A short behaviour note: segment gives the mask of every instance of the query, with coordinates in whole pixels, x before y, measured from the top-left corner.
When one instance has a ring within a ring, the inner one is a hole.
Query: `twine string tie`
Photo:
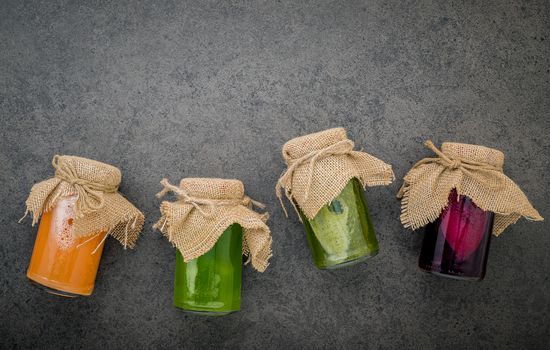
[[[265,209],[265,205],[252,199],[246,195],[241,198],[229,199],[219,199],[203,198],[192,196],[185,190],[177,186],[170,184],[167,179],[163,179],[160,183],[164,188],[156,195],[159,199],[171,191],[177,195],[179,201],[192,205],[200,214],[207,218],[213,216],[216,206],[231,206],[242,205],[250,209],[251,209],[255,206],[261,209]]]
[[[96,182],[81,178],[78,174],[76,168],[68,162],[59,162],[60,155],[55,155],[52,160],[52,165],[56,170],[55,176],[61,180],[67,182],[74,188],[78,197],[75,213],[79,216],[83,216],[84,214],[96,211],[102,208],[105,204],[104,193],[115,193],[119,187],[99,182]]]
[[[304,195],[304,202],[308,199],[316,162],[326,157],[338,155],[345,155],[351,153],[354,147],[353,141],[348,139],[339,141],[324,148],[310,152],[301,157],[287,160],[288,167],[279,179],[276,185],[276,194],[286,217],[288,217],[288,213],[282,199],[282,190],[284,189],[285,196],[292,205],[298,216],[300,219],[300,215],[297,207],[292,197],[292,181],[295,171],[301,166],[307,163],[308,168],[306,185]]]
[[[411,171],[418,168],[423,165],[428,164],[437,164],[442,165],[445,169],[437,174],[436,180],[444,174],[446,169],[454,171],[459,171],[463,174],[467,175],[488,188],[492,189],[496,189],[503,186],[503,179],[492,175],[496,172],[502,173],[502,168],[496,167],[490,164],[458,156],[451,156],[444,153],[434,145],[431,140],[427,140],[424,145],[435,153],[438,157],[425,158],[417,162],[411,169]],[[404,183],[399,192],[397,197],[402,197],[405,185],[407,185]],[[460,182],[456,186],[458,191],[460,192]],[[495,180],[497,181],[491,181],[488,179]],[[435,180],[434,184],[438,182]]]

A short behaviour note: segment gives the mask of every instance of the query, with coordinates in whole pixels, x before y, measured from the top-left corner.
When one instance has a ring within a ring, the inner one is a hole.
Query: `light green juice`
[[[314,218],[310,220],[301,213],[302,220],[304,224],[308,241],[314,262],[319,269],[332,269],[357,263],[377,254],[379,250],[378,243],[370,217],[361,184],[358,179],[351,179],[340,194],[330,203],[322,208]]]

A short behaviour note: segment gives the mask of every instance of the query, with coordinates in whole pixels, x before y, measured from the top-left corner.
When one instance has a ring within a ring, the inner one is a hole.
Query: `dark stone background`
[[[416,266],[422,235],[404,230],[398,220],[400,203],[394,199],[403,175],[414,162],[430,154],[421,144],[426,138],[484,144],[506,152],[505,172],[521,186],[544,217],[550,215],[548,166],[550,158],[550,7],[547,1],[208,1],[1,1],[0,6],[0,200],[2,206],[0,244],[0,340],[4,348],[304,348],[548,348],[550,341],[549,225],[522,220],[493,241],[486,280],[480,283],[459,282],[423,274]],[[245,267],[242,311],[224,318],[191,317],[171,307],[174,249],[151,225],[159,217],[156,194],[162,176],[175,181],[188,176],[240,178],[250,196],[269,205],[275,254],[270,267],[263,275]],[[135,251],[124,251],[116,241],[108,239],[93,297],[68,300],[46,294],[28,284],[25,273],[36,233],[29,220],[16,224],[24,210],[24,201],[33,183],[52,176],[51,157],[57,153],[90,157],[116,165],[124,172],[121,191],[146,214],[146,227]],[[398,179],[392,186],[369,189],[366,194],[381,244],[381,254],[366,264],[331,272],[317,270],[311,262],[302,227],[295,216],[286,221],[274,195],[274,184],[284,168],[279,149],[291,137],[335,126],[345,126],[358,146],[392,164]]]

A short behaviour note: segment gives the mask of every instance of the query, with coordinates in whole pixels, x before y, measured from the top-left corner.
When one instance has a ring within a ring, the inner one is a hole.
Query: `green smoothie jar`
[[[161,218],[154,226],[176,247],[176,265],[175,269],[173,305],[177,308],[190,313],[213,316],[221,316],[240,310],[243,261],[243,256],[247,257],[246,262],[259,272],[265,272],[272,254],[271,248],[272,240],[270,231],[267,225],[268,213],[257,213],[252,207],[265,208],[262,204],[245,195],[243,184],[240,180],[207,178],[186,178],[181,180],[179,187],[172,185],[165,178],[160,182],[165,188],[156,196],[160,197],[171,191],[177,195],[177,201],[163,201],[160,206]]]
[[[176,250],[176,264],[174,284],[174,306],[193,313],[213,315],[223,315],[240,310],[240,306],[242,271],[242,229],[240,225],[234,223],[224,231],[212,249],[203,255],[188,262],[184,262],[183,257],[179,250]]]
[[[378,254],[379,247],[364,195],[364,187],[387,185],[393,181],[394,175],[390,165],[364,151],[354,151],[355,143],[347,138],[347,131],[342,128],[334,128],[292,139],[284,144],[282,152],[287,168],[277,182],[276,193],[286,214],[286,208],[282,199],[283,193],[297,212],[304,226],[307,239],[315,265],[321,269],[333,269],[348,266],[365,260]]]
[[[300,215],[305,228],[307,240],[311,251],[313,260],[316,266],[321,269],[332,269],[346,266],[361,262],[378,254],[379,247],[360,182],[354,178],[348,182],[340,194],[328,204],[322,207],[313,219],[308,219],[300,210]]]

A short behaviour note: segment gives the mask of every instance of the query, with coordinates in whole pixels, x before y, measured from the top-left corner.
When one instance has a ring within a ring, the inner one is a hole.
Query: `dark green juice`
[[[177,249],[174,288],[174,305],[179,308],[196,313],[211,315],[222,315],[240,310],[240,305],[242,270],[242,229],[240,225],[234,224],[227,228],[210,251],[201,256],[186,263],[181,254]]]
[[[340,194],[330,203],[322,208],[314,218],[310,220],[301,213],[302,220],[304,224],[308,241],[314,262],[318,268],[325,269],[337,268],[357,263],[377,254],[379,249],[378,243],[370,217],[361,183],[355,178],[350,180]]]

